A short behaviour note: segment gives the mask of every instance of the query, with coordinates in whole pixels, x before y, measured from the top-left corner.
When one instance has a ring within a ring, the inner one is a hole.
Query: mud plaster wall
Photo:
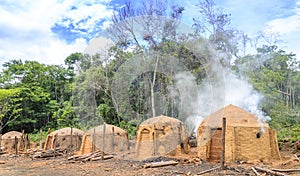
[[[260,127],[238,127],[226,126],[225,143],[225,162],[233,162],[239,160],[245,161],[254,160],[265,160],[276,159],[280,158],[278,149],[274,135],[270,135],[270,129],[266,128],[264,133],[258,139],[256,134],[260,131]],[[210,134],[214,131],[209,128],[211,127],[202,127],[204,126],[198,128],[198,156],[201,158],[206,160],[209,159],[210,153],[210,141],[212,134]]]
[[[1,147],[3,150],[1,151],[5,152],[10,153],[15,153],[16,149],[15,141],[14,137],[10,139],[2,139],[1,142]],[[20,141],[20,137],[17,137],[18,141],[19,144]]]
[[[54,148],[54,147],[62,149],[66,149],[74,151],[78,151],[80,148],[82,140],[82,135],[74,134],[72,135],[57,135],[57,137],[54,136],[56,135],[49,135],[47,136],[44,148],[44,150],[48,150]]]
[[[233,132],[231,135],[233,135],[233,142],[234,140],[232,147],[233,147],[230,151],[230,148],[225,150],[226,152],[226,156],[231,156],[228,152],[232,151],[233,153],[233,158],[229,158],[225,160],[232,161],[240,160],[244,161],[253,160],[270,160],[272,156],[271,155],[271,148],[270,144],[269,128],[266,128],[264,133],[259,137],[261,138],[257,138],[257,133],[261,131],[259,127],[233,127],[233,130],[227,130]],[[225,142],[230,142],[227,138]],[[228,136],[229,140],[231,136]]]
[[[278,144],[277,135],[275,130],[269,130],[270,141],[271,145],[270,143],[271,147],[271,152],[272,158],[277,160],[281,160],[281,156],[279,151]]]
[[[136,151],[138,159],[143,159],[159,155],[167,155],[165,154],[174,155],[181,155],[182,152],[187,153],[189,152],[188,139],[188,135],[185,128],[183,124],[179,124],[173,125],[162,123],[159,123],[151,125],[140,126],[137,132],[137,138]]]
[[[125,134],[121,134],[115,133],[117,134],[105,134],[104,141],[104,152],[110,154],[116,154],[124,152],[128,150],[128,142],[127,137]],[[86,134],[83,136],[82,145],[81,143],[80,153],[83,154],[93,152],[93,148],[94,146],[94,151],[99,150],[103,151],[103,134],[96,133],[95,135],[91,134]]]
[[[19,146],[16,146],[15,141],[15,137],[17,137],[18,145],[20,144],[22,133],[15,131],[11,131],[9,132],[8,132],[2,135],[0,135],[1,139],[1,148],[3,152],[11,153],[15,153],[16,149]]]

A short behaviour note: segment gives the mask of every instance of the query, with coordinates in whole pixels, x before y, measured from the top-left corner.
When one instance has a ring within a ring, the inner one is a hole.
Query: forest
[[[192,114],[191,109],[185,110],[181,104],[184,100],[180,95],[182,89],[190,90],[186,87],[178,87],[178,73],[184,71],[193,81],[198,88],[207,83],[208,77],[211,85],[217,85],[219,81],[215,65],[221,66],[223,76],[230,72],[239,78],[245,80],[263,97],[258,105],[265,115],[269,117],[268,123],[272,129],[276,129],[279,140],[295,141],[300,140],[300,69],[299,60],[294,53],[288,53],[276,45],[278,41],[268,34],[262,32],[255,38],[250,38],[245,34],[230,25],[230,15],[217,7],[212,0],[202,0],[196,6],[199,13],[193,20],[193,25],[188,27],[192,30],[182,30],[182,14],[187,9],[180,5],[170,6],[164,0],[144,1],[137,7],[128,3],[110,18],[110,26],[106,31],[108,38],[113,39],[114,44],[94,55],[83,53],[74,53],[65,58],[64,65],[47,65],[36,61],[11,58],[9,62],[3,63],[0,75],[0,134],[13,130],[36,134],[41,129],[46,132],[49,128],[53,130],[65,127],[74,127],[82,129],[88,129],[100,123],[112,124],[128,130],[132,139],[139,123],[147,118],[163,114],[184,120]]]

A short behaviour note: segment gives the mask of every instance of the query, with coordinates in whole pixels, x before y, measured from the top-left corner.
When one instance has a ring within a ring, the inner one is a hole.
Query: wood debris
[[[279,172],[300,172],[300,169],[278,169],[272,168],[271,170]]]
[[[260,175],[254,167],[251,168],[253,172],[254,172],[256,176],[259,176]]]
[[[195,175],[201,175],[206,173],[211,172],[213,171],[221,168],[221,166],[219,166],[217,167],[203,171],[200,172]]]
[[[272,170],[264,168],[263,168],[256,166],[254,168],[259,171],[260,171],[276,176],[286,176],[286,174],[278,172],[276,172]]]
[[[114,157],[113,155],[106,155],[104,154],[103,158],[102,156],[102,152],[100,151],[95,151],[97,152],[87,153],[89,154],[78,155],[74,155],[70,157],[68,157],[68,160],[77,161],[81,161],[83,162],[90,161],[105,160],[110,159]]]
[[[172,161],[164,161],[156,162],[148,163],[143,166],[145,168],[150,168],[161,167],[173,165],[177,165],[179,163],[176,161],[170,160]]]
[[[33,158],[44,158],[51,157],[62,156],[64,153],[64,151],[59,148],[55,149],[50,149],[45,151],[39,152],[35,152],[32,157]]]

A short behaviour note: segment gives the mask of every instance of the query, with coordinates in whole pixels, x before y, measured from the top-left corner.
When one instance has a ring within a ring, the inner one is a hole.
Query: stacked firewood
[[[34,153],[32,156],[32,158],[42,158],[53,157],[60,156],[64,155],[65,151],[66,150],[62,150],[59,148],[55,148],[57,149],[51,149],[44,151],[39,152],[39,151]]]
[[[79,161],[83,162],[90,161],[105,160],[113,158],[113,155],[105,155],[103,152],[99,151],[95,151],[97,152],[92,152],[87,154],[79,155],[75,155],[68,157],[68,160],[71,161]]]

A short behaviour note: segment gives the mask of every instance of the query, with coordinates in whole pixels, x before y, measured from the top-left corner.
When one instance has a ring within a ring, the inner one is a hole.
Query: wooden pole
[[[22,130],[22,134],[20,140],[19,147],[19,151],[24,151],[25,147],[25,132],[26,131]]]
[[[217,166],[217,167],[206,170],[200,172],[195,175],[202,175],[206,173],[211,172],[220,168],[220,166]]]
[[[226,126],[226,119],[227,118],[223,117],[222,130],[222,150],[221,165],[221,169],[224,170],[225,156],[225,142]]]
[[[30,139],[28,134],[26,134],[25,139],[26,137],[25,141],[26,141],[25,143],[25,147],[26,151],[28,151],[26,150],[30,148]]]
[[[73,147],[74,149],[73,144],[73,129],[71,126],[71,135],[70,133],[71,137],[70,141],[71,139],[70,143],[71,141],[70,152],[72,156],[73,154]]]
[[[153,154],[155,157],[156,153],[156,139],[155,132],[152,132],[153,144]]]
[[[181,153],[183,148],[181,134],[182,129],[182,125],[180,122],[179,128],[178,126],[179,130],[179,133],[178,131],[179,137],[178,135],[179,138],[178,139],[179,141],[178,142],[180,146],[180,151]]]
[[[114,140],[114,127],[112,127],[112,151],[114,154],[114,145],[115,147]]]
[[[96,151],[95,150],[96,141],[96,137],[95,134],[96,136],[95,128],[93,129],[92,142],[92,152]]]
[[[106,129],[106,125],[104,122],[103,126],[103,130],[102,143],[102,160],[104,160],[104,156],[105,142],[105,135]]]
[[[54,144],[54,155],[52,156],[56,157],[56,146],[58,135],[59,134],[55,134],[54,137],[53,146]]]
[[[129,137],[129,129],[128,125],[129,127],[128,123],[126,126],[127,136],[127,150],[129,151],[130,150]]]
[[[79,136],[77,132],[76,134],[76,138],[74,139],[76,139],[75,144],[75,149],[77,152],[78,148],[78,145],[79,141],[78,143]]]
[[[40,136],[39,140],[40,150],[44,149],[43,148],[42,143],[42,129],[40,129]]]
[[[15,138],[15,154],[18,155],[18,139],[16,135]]]

